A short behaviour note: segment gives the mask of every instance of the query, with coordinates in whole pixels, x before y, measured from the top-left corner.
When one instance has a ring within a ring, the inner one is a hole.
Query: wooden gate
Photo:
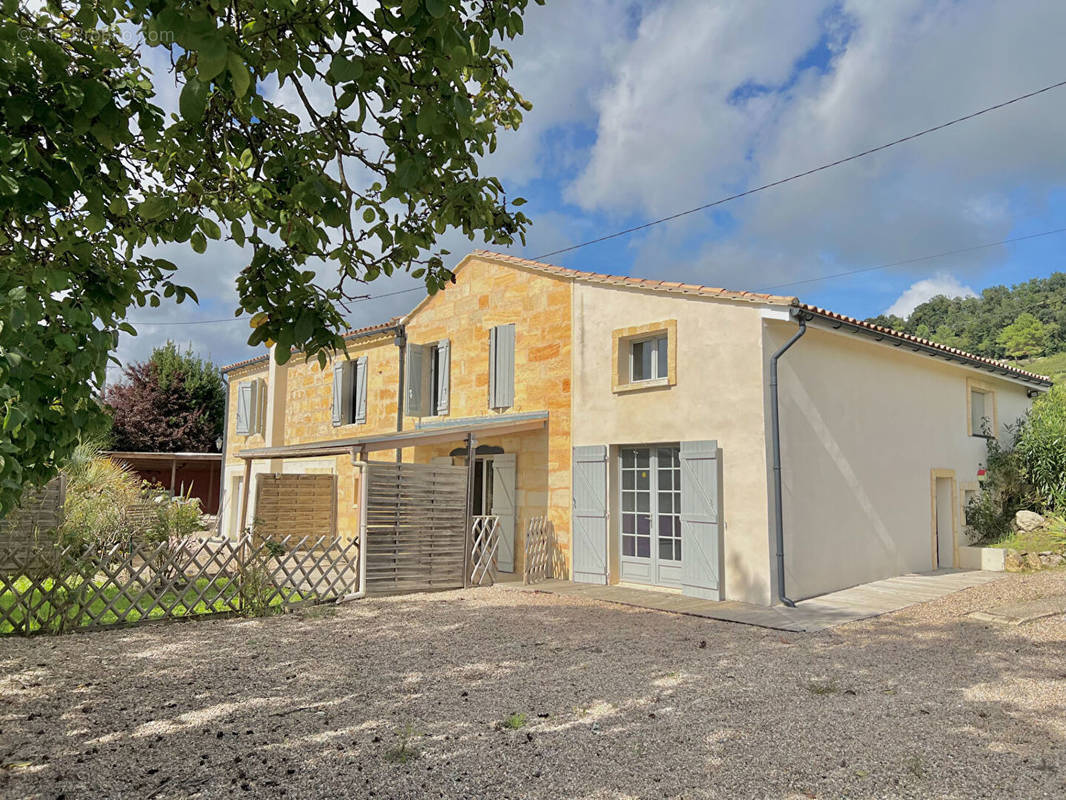
[[[367,557],[366,564],[366,587],[369,594],[391,594],[463,587],[466,556],[467,467],[436,464],[370,462],[367,467],[366,508]]]

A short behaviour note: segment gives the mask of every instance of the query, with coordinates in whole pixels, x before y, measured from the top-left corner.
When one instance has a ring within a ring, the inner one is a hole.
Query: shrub
[[[184,539],[201,530],[201,511],[199,499],[186,495],[177,495],[172,497],[165,491],[155,486],[146,490],[155,506],[155,512],[144,533],[146,539],[151,542],[164,542],[173,539]]]
[[[79,444],[64,470],[68,478],[64,512],[64,521],[60,531],[63,542],[70,543],[111,545],[127,539],[135,532],[131,512],[141,498],[141,483],[138,477],[123,465],[114,462],[102,455],[100,445],[94,441]]]
[[[1017,451],[1025,477],[1032,486],[1043,510],[1066,510],[1066,385],[1060,384],[1034,402],[1018,438]]]
[[[1022,424],[1006,427],[1008,443],[1005,447],[995,438],[987,438],[986,474],[979,494],[965,510],[966,523],[975,533],[975,541],[989,542],[996,541],[1011,533],[1011,523],[1017,511],[1032,506],[1034,502],[1033,488],[1026,479],[1017,445]]]

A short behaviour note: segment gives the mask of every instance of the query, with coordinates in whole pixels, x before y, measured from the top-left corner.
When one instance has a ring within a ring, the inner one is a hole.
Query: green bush
[[[1026,478],[1017,444],[1024,427],[1023,423],[1016,426],[1006,426],[1007,446],[1002,445],[996,438],[987,438],[986,474],[981,486],[981,491],[965,510],[966,525],[975,532],[975,542],[994,542],[1010,534],[1012,520],[1018,510],[1033,507],[1035,499],[1033,488]]]
[[[151,502],[155,504],[155,512],[144,535],[149,542],[162,542],[170,540],[187,538],[202,529],[200,500],[189,495],[176,495],[172,497],[164,490],[158,488],[146,489]]]
[[[1032,486],[1043,511],[1061,510],[1066,509],[1066,385],[1059,384],[1035,401],[1021,429],[1016,449],[1024,476]]]
[[[67,476],[67,486],[64,507],[64,520],[60,533],[64,542],[71,543],[111,545],[127,539],[135,532],[131,512],[141,498],[141,480],[127,468],[103,456],[99,444],[94,442],[80,443],[64,469]]]

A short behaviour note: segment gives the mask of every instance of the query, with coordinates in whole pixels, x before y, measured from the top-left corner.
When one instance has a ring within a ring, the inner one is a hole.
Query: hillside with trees
[[[1012,287],[995,286],[984,289],[978,297],[952,298],[937,296],[918,306],[906,319],[893,315],[880,315],[867,321],[886,326],[980,355],[1012,361],[1027,361],[1066,352],[1066,273],[1057,272],[1046,278],[1036,278]]]

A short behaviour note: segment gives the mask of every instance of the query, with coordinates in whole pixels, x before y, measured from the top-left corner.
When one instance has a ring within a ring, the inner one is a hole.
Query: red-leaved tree
[[[224,389],[218,369],[211,363],[194,356],[188,351],[181,353],[171,341],[163,347],[157,348],[146,362],[131,365],[125,369],[123,381],[110,387],[103,399],[113,419],[111,447],[117,450],[167,452],[215,452],[217,438],[221,435],[224,416]]]

